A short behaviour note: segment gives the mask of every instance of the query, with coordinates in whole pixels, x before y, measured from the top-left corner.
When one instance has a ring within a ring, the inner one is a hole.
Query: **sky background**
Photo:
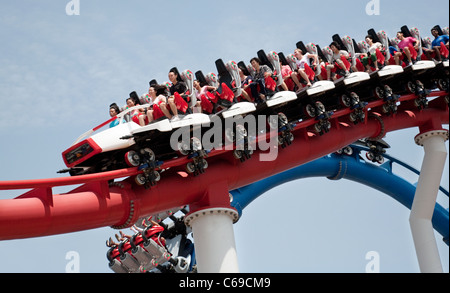
[[[214,61],[218,59],[248,62],[260,50],[292,53],[297,41],[314,42],[324,47],[329,44],[333,34],[348,35],[358,41],[364,39],[368,29],[383,30],[392,38],[402,25],[416,26],[427,36],[434,25],[449,26],[448,0],[415,1],[394,1],[380,0],[380,14],[370,16],[365,12],[369,0],[323,1],[288,0],[284,1],[167,1],[130,1],[80,0],[80,16],[68,16],[65,9],[70,0],[17,0],[0,2],[0,181],[62,177],[55,172],[65,167],[61,154],[81,134],[109,118],[109,104],[115,102],[122,106],[131,91],[146,92],[151,78],[165,83],[170,68],[176,66],[181,70],[216,72]],[[240,268],[241,272],[347,272],[364,273],[367,263],[366,254],[371,251],[379,252],[381,272],[419,272],[408,219],[410,211],[389,197],[359,184],[343,180],[336,182],[323,178],[296,181],[276,188],[265,194],[250,205],[234,228]],[[107,265],[105,240],[118,231],[107,228],[41,238],[0,242],[0,272],[64,272],[67,264],[66,255],[70,250],[79,253],[81,273],[110,272]],[[391,146],[389,153],[420,170],[424,150],[414,143],[414,137],[420,131],[416,128],[389,133],[385,139]],[[444,271],[449,272],[449,249],[436,235]],[[0,199],[14,198],[26,191],[0,191]],[[441,184],[448,190],[448,159]],[[439,201],[448,209],[448,197],[439,196]],[[405,173],[403,177],[415,183],[418,177]],[[54,188],[54,193],[64,193],[74,188]]]

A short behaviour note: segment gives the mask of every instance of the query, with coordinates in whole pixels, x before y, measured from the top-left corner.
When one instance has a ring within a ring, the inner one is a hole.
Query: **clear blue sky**
[[[427,37],[433,25],[449,26],[448,1],[441,0],[421,1],[394,1],[380,0],[380,15],[366,15],[367,0],[323,1],[203,1],[130,1],[80,0],[80,16],[66,16],[66,0],[18,0],[0,2],[0,123],[0,180],[21,180],[58,177],[56,171],[65,167],[60,154],[81,134],[109,118],[108,107],[113,101],[123,105],[130,91],[147,92],[150,79],[166,82],[168,70],[173,66],[194,71],[215,72],[214,61],[218,59],[249,62],[259,49],[292,52],[297,41],[314,42],[322,46],[329,45],[333,34],[349,35],[358,41],[364,38],[368,29],[384,30],[392,37],[402,25],[417,26]],[[364,272],[367,261],[364,256],[370,251],[379,252],[381,272],[419,272],[408,220],[410,211],[385,195],[354,183],[345,181],[333,182],[322,177],[294,182],[274,189],[257,200],[245,210],[243,216],[234,228],[241,272]],[[0,272],[65,272],[67,251],[77,251],[81,257],[81,272],[110,272],[107,266],[105,240],[117,232],[109,228],[43,238],[0,242]],[[420,169],[424,150],[413,143],[418,128],[388,134],[386,139],[392,146],[390,154]],[[444,271],[449,272],[448,249],[437,235]],[[0,192],[0,199],[16,197],[24,191]],[[448,190],[448,158],[442,185]],[[441,204],[448,208],[448,198],[439,197]],[[413,182],[418,181],[416,177],[405,174]],[[71,189],[54,189],[62,193]]]

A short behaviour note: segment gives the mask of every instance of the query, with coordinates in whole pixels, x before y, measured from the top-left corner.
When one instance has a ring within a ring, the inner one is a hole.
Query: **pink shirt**
[[[405,47],[409,47],[409,45],[413,45],[414,46],[415,41],[416,43],[416,39],[412,37],[407,37],[405,38],[400,42],[398,44],[399,49],[404,49]]]

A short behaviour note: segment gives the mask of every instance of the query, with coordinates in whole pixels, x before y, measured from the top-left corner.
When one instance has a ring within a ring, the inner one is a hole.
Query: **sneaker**
[[[177,116],[179,115],[175,116],[174,115],[170,121],[173,122],[179,121],[181,119]]]

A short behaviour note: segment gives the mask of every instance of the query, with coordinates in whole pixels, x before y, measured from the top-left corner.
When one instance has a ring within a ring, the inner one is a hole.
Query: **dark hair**
[[[372,35],[368,35],[367,34],[366,39],[368,38],[372,40],[373,42],[374,40],[374,39]]]
[[[443,35],[443,33],[441,27],[439,25],[435,25],[431,30],[431,31],[436,30],[438,33],[438,35]]]
[[[335,46],[339,51],[341,49],[340,45],[335,41],[331,42],[329,46],[332,47],[330,46]]]
[[[179,72],[177,68],[175,67],[174,67],[170,69],[169,72],[170,73],[174,73],[176,75],[177,79],[178,82],[182,82],[183,81]]]
[[[251,64],[253,60],[254,61],[255,61],[259,64],[261,64],[262,63],[260,59],[257,57],[253,57],[250,61]]]
[[[141,104],[140,101],[138,94],[137,95],[136,91],[134,91],[129,94],[130,98],[134,100],[135,104],[135,105],[139,105]]]
[[[175,75],[179,75],[178,70],[175,68],[171,68],[169,71],[170,74],[171,72],[177,74]]]
[[[120,109],[116,103],[112,103],[110,106],[110,109],[114,109],[118,115],[121,111],[120,110]]]
[[[166,95],[167,87],[164,85],[155,84],[151,86],[153,87],[155,91],[157,96],[162,95]]]
[[[159,84],[157,82],[155,79],[153,79],[149,82],[149,86],[152,87]]]

